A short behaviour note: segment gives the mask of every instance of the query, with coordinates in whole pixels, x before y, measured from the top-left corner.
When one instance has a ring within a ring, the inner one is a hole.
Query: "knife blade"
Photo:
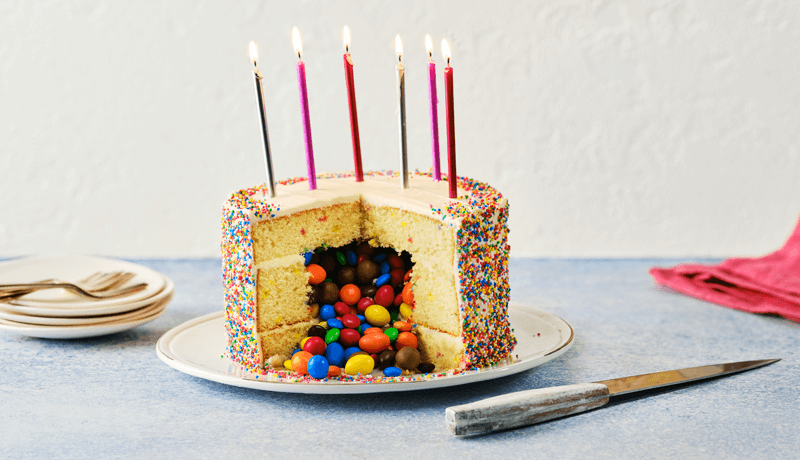
[[[594,382],[522,391],[498,396],[462,405],[447,408],[445,415],[446,424],[455,435],[460,436],[481,434],[535,424],[599,408],[608,403],[611,397],[729,375],[750,370],[776,362],[781,359],[765,359],[694,367],[632,376]]]

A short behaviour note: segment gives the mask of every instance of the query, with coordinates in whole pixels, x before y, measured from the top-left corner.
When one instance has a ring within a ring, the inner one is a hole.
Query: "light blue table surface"
[[[175,281],[175,297],[162,317],[141,327],[109,336],[78,340],[43,340],[0,331],[0,458],[233,458],[237,457],[396,458],[458,457],[463,458],[800,458],[800,367],[795,355],[800,345],[800,325],[780,318],[744,313],[657,289],[647,271],[652,265],[669,266],[686,260],[511,260],[512,299],[550,312],[572,324],[576,337],[574,346],[563,356],[533,370],[505,378],[443,389],[398,393],[328,396],[287,394],[232,387],[183,374],[162,363],[154,351],[159,336],[186,321],[223,308],[219,260],[146,260],[136,261],[163,273]],[[444,424],[444,408],[510,392],[598,380],[683,367],[760,358],[783,358],[781,362],[760,369],[617,404],[595,411],[534,426],[472,438],[456,438]]]

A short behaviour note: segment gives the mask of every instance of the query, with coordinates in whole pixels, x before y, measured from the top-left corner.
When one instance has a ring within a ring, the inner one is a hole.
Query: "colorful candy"
[[[326,272],[320,265],[314,264],[309,264],[306,268],[307,272],[310,274],[309,281],[310,284],[314,285],[322,283],[326,278]]]
[[[324,378],[328,375],[329,371],[329,362],[324,356],[320,355],[316,355],[308,360],[307,365],[307,371],[309,375],[313,378],[320,379]]]
[[[365,310],[365,315],[367,322],[373,326],[381,327],[389,323],[390,319],[390,315],[387,309],[380,305],[372,305]]]
[[[390,347],[390,338],[385,334],[367,334],[360,338],[358,345],[360,349],[369,353],[378,353]]]
[[[365,354],[358,354],[360,355],[351,356],[347,361],[345,368],[345,373],[351,375],[361,374],[364,375],[371,373],[374,368],[374,362],[373,358]]]

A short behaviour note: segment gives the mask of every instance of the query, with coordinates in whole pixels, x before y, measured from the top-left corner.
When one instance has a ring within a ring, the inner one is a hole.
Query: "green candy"
[[[395,342],[399,334],[399,330],[393,327],[391,327],[387,329],[382,332],[389,337],[390,341],[391,342]]]
[[[335,254],[335,256],[340,265],[346,265],[346,258],[344,254],[342,252],[338,251]]]
[[[340,336],[340,329],[336,328],[332,328],[326,332],[325,339],[324,339],[327,345],[334,342],[338,340]]]
[[[398,314],[399,313],[397,309],[393,309],[389,311],[391,320],[392,324],[393,323],[397,320]]]

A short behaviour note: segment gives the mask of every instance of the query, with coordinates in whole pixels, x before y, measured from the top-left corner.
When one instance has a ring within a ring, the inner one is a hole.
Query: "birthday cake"
[[[317,190],[310,190],[307,178],[297,178],[278,183],[272,199],[264,185],[237,191],[224,203],[222,213],[222,245],[228,356],[244,370],[258,374],[281,372],[311,375],[316,378],[368,374],[374,369],[383,369],[385,374],[473,369],[507,359],[516,343],[509,326],[507,311],[509,296],[507,225],[508,203],[492,186],[463,177],[457,178],[458,198],[449,198],[447,181],[434,181],[430,174],[410,173],[408,187],[402,190],[398,172],[370,172],[358,183],[351,173],[318,175]]]

